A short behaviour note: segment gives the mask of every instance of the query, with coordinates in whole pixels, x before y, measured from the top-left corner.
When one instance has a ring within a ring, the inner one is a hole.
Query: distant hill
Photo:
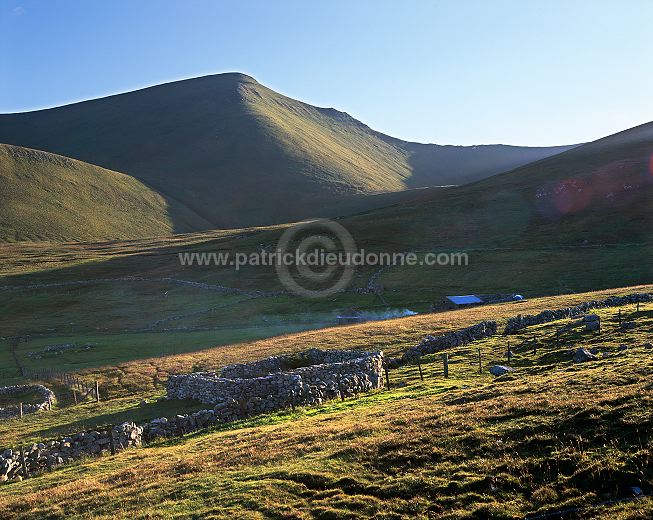
[[[568,151],[468,185],[429,192],[420,200],[380,209],[344,220],[365,240],[382,240],[392,236],[396,248],[410,248],[418,244],[454,247],[504,247],[536,248],[564,246],[598,246],[620,243],[653,241],[653,123],[648,123],[578,147]]]
[[[0,144],[0,241],[64,241],[138,237],[170,234],[175,231],[186,231],[209,225],[208,223],[176,201],[170,200],[130,176],[58,155],[16,146]]]
[[[330,108],[319,108],[281,95],[243,74],[228,73],[170,83],[123,94],[35,112],[0,115],[0,141],[57,153],[131,175],[166,196],[178,201],[202,217],[206,227],[224,228],[287,222],[307,217],[336,215],[344,208],[362,210],[387,198],[365,199],[365,195],[398,192],[408,189],[472,182],[569,149],[565,147],[536,148],[495,145],[470,147],[409,143],[376,132],[347,114]],[[187,222],[177,222],[177,214],[169,214],[175,229],[183,228]]]

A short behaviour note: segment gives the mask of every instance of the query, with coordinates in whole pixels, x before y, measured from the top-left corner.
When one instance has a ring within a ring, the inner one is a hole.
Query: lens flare
[[[592,191],[590,186],[584,180],[576,178],[577,179],[567,179],[558,183],[553,194],[553,200],[556,208],[561,215],[566,215],[579,213],[590,205],[592,198]]]

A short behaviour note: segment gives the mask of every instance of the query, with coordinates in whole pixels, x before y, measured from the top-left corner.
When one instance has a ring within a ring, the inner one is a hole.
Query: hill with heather
[[[287,222],[309,217],[338,215],[343,210],[368,210],[376,203],[364,196],[410,189],[472,182],[560,152],[570,147],[533,148],[496,145],[471,147],[427,145],[402,141],[377,132],[345,113],[329,108],[320,108],[286,97],[242,74],[228,73],[169,83],[132,92],[46,110],[0,115],[0,142],[52,152],[125,173],[147,184],[161,195],[178,201],[203,218],[205,224],[194,229],[227,228]],[[167,214],[176,231],[186,228],[184,218],[171,211]]]

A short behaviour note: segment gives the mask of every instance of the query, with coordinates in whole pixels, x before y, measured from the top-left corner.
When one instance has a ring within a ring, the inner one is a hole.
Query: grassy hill
[[[64,241],[138,237],[169,234],[176,230],[190,230],[207,224],[203,219],[177,202],[161,195],[133,177],[55,154],[0,143],[0,241]],[[171,214],[175,215],[176,223],[172,222]]]
[[[572,246],[605,246],[611,244],[649,242],[653,237],[653,232],[648,224],[653,221],[653,123],[648,123],[472,184],[430,192],[425,199],[376,210],[343,220],[354,232],[365,240],[380,241],[389,236],[394,237],[388,246],[393,249],[420,246],[453,247],[511,247],[526,248]]]
[[[359,211],[369,209],[376,202],[360,195],[399,191],[411,188],[468,183],[564,151],[570,147],[535,148],[502,146],[444,146],[409,143],[380,134],[345,113],[332,109],[315,107],[279,94],[243,74],[229,73],[170,83],[137,91],[51,109],[25,113],[0,115],[0,141],[58,153],[128,174],[146,183],[161,194],[178,200],[210,223],[196,229],[241,227],[293,221],[307,217],[339,215],[343,207]],[[169,212],[176,231],[185,229],[183,219]]]
[[[443,378],[441,357],[434,355],[422,358],[423,382],[415,365],[390,371],[391,388],[313,408],[300,408],[261,416],[107,456],[66,465],[24,481],[0,486],[0,516],[7,519],[72,518],[129,518],[144,516],[168,518],[377,518],[397,520],[417,518],[476,519],[560,518],[556,512],[572,510],[570,518],[632,520],[650,518],[653,513],[652,488],[651,401],[652,351],[644,347],[653,321],[653,307],[646,303],[636,316],[634,307],[622,309],[623,316],[638,323],[636,329],[622,332],[617,325],[617,309],[599,309],[604,324],[603,333],[572,332],[555,341],[556,329],[568,323],[568,319],[530,328],[512,337],[514,374],[495,379],[486,371],[491,364],[505,363],[506,339],[500,335],[474,344],[449,349],[450,378]],[[62,396],[53,410],[0,424],[1,444],[14,446],[130,419],[140,421],[201,408],[201,403],[156,400],[163,392],[156,379],[170,372],[219,367],[236,360],[250,360],[311,347],[381,349],[396,356],[428,333],[438,334],[486,319],[504,321],[518,312],[530,313],[606,297],[606,292],[547,298],[331,329],[309,333],[102,368],[86,375],[117,391],[111,399],[76,406]],[[593,362],[574,364],[568,351],[579,346],[598,349],[606,355]],[[537,352],[516,346],[537,337]],[[648,287],[615,289],[611,295],[652,289]],[[481,348],[483,373],[477,373],[477,348]],[[647,497],[634,499],[633,486],[641,488]],[[137,379],[149,384],[137,387]]]
[[[338,311],[354,308],[382,313],[391,308],[424,312],[450,294],[520,293],[530,297],[649,283],[653,277],[650,259],[653,253],[650,157],[653,150],[649,124],[486,180],[461,187],[419,190],[419,202],[407,202],[341,219],[359,246],[369,252],[417,252],[420,262],[428,252],[460,252],[468,255],[468,266],[397,265],[380,271],[378,265],[357,268],[351,288],[328,299],[308,300],[284,291],[273,266],[244,266],[238,271],[230,266],[181,266],[177,253],[226,251],[249,253],[262,249],[273,250],[287,225],[189,234],[166,238],[86,244],[17,244],[0,247],[2,270],[0,312],[6,318],[5,335],[33,334],[32,342],[19,346],[18,361],[30,367],[46,367],[50,360],[30,358],[29,353],[54,343],[93,343],[98,347],[81,358],[62,356],[61,365],[79,368],[166,353],[193,351],[209,344],[224,344],[335,324]],[[378,294],[362,291],[375,276],[382,289]],[[18,369],[8,356],[4,376],[14,377]]]
[[[312,301],[284,292],[272,267],[183,267],[176,253],[217,251],[248,252],[274,247],[288,225],[177,235],[173,237],[92,243],[22,243],[0,245],[0,307],[5,335],[31,335],[17,346],[0,339],[0,377],[8,384],[24,381],[19,368],[58,368],[79,373],[86,381],[99,381],[103,401],[73,406],[69,389],[59,385],[56,410],[0,424],[0,446],[17,446],[88,428],[100,429],[127,419],[141,421],[203,408],[202,403],[162,401],[162,382],[169,374],[208,369],[313,347],[379,349],[395,357],[428,334],[438,334],[491,318],[503,325],[507,318],[620,294],[653,290],[651,216],[653,125],[644,125],[492,178],[462,187],[416,190],[417,199],[339,219],[366,251],[464,252],[470,264],[461,268],[399,265],[379,273],[375,266],[357,269],[352,288],[327,299]],[[486,372],[489,365],[506,362],[507,339],[501,335],[449,351],[450,378],[444,378],[439,356],[422,358],[423,382],[415,365],[390,371],[392,389],[309,408],[266,415],[95,460],[83,460],[25,481],[0,487],[1,518],[131,518],[135,516],[239,518],[375,518],[515,519],[575,510],[580,518],[643,519],[653,515],[651,459],[651,349],[646,348],[653,325],[653,306],[598,309],[604,324],[601,334],[576,331],[555,336],[568,319],[533,327],[512,336],[514,374],[495,379]],[[522,292],[529,301],[485,306],[451,312],[424,313],[447,293]],[[408,308],[423,314],[402,319],[333,328],[338,310],[352,308],[374,311]],[[592,363],[574,364],[568,351],[580,347],[596,348],[607,355]],[[44,353],[48,344],[93,344],[54,356]],[[383,289],[379,295],[360,291],[376,273]],[[618,325],[618,311],[636,327],[623,331]],[[536,336],[537,352],[518,346]],[[632,487],[640,487],[647,497],[633,500]],[[482,374],[477,371],[477,348],[482,349]]]

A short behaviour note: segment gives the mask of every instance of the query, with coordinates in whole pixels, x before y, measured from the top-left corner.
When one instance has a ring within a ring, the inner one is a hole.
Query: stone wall
[[[10,480],[19,480],[32,474],[51,469],[57,466],[89,456],[93,456],[111,452],[111,440],[109,436],[109,431],[90,431],[81,432],[71,436],[32,445],[24,449],[25,465],[24,469],[20,449],[6,449],[0,455],[0,482]],[[143,429],[132,423],[124,423],[112,428],[114,449],[118,451],[131,447],[141,446]]]
[[[255,362],[224,367],[220,374],[207,372],[170,376],[166,385],[168,398],[173,399],[193,398],[207,404],[212,404],[216,422],[227,422],[253,415],[301,405],[318,405],[329,399],[357,395],[383,386],[383,352],[327,351],[312,349],[295,355],[278,356]]]
[[[504,334],[512,334],[531,326],[538,325],[562,319],[578,317],[583,315],[593,309],[622,306],[653,301],[653,294],[649,293],[636,293],[620,297],[612,296],[604,300],[595,300],[582,303],[578,305],[555,310],[545,310],[536,315],[518,315],[509,319],[504,330]]]
[[[45,386],[38,384],[32,385],[20,385],[0,387],[0,395],[9,396],[26,392],[32,392],[39,395],[39,403],[23,403],[23,414],[32,413],[48,409],[51,403],[55,402],[55,394]],[[0,409],[0,419],[6,419],[20,417],[20,406],[17,404],[9,406]]]
[[[167,385],[168,398],[194,398],[214,407],[189,414],[179,415],[172,419],[164,418],[155,419],[141,426],[129,422],[113,428],[114,446],[116,450],[140,446],[142,442],[159,438],[179,435],[257,414],[300,405],[316,405],[330,399],[352,396],[383,386],[383,368],[385,362],[390,366],[399,366],[412,362],[421,355],[430,354],[492,336],[497,333],[497,322],[485,321],[474,325],[438,336],[427,336],[417,345],[408,349],[401,358],[385,360],[382,352],[367,352],[313,349],[293,355],[273,357],[252,363],[231,365],[223,368],[220,374],[209,372],[170,376]],[[34,445],[25,450],[25,472],[20,451],[9,449],[0,454],[0,481],[23,478],[27,474],[39,472],[82,457],[99,455],[110,451],[110,438],[108,432],[92,431]],[[508,320],[506,334],[532,325],[583,314],[592,308],[610,307],[653,301],[653,295],[648,292],[621,297],[613,297],[553,311],[546,311],[534,316],[517,316]]]
[[[438,336],[427,335],[418,345],[409,348],[400,358],[396,358],[392,361],[394,366],[400,366],[414,361],[423,355],[432,354],[454,347],[467,344],[482,339],[489,337],[497,333],[498,324],[494,321],[484,321],[477,324]]]
[[[365,354],[357,351],[337,350],[322,350],[313,348],[305,351],[293,354],[280,356],[273,356],[256,362],[229,365],[222,368],[220,372],[220,377],[230,379],[243,379],[260,377],[283,371],[290,371],[299,368],[314,365],[343,362],[352,360],[360,357]]]

